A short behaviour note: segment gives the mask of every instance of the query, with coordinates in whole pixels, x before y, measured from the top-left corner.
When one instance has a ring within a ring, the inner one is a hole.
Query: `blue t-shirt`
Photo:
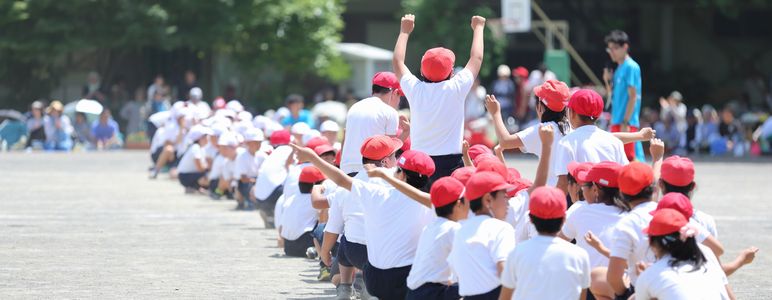
[[[109,119],[106,124],[101,124],[98,119],[94,123],[92,127],[92,134],[96,140],[107,140],[113,137],[114,134],[119,131],[118,124],[113,119]]]
[[[298,118],[294,118],[292,115],[290,115],[286,117],[282,120],[281,125],[286,126],[290,126],[295,124],[296,123],[301,122],[305,123],[309,125],[309,127],[314,128],[314,122],[311,114],[308,110],[304,109],[303,109],[298,113]]]
[[[622,64],[620,64],[614,73],[613,82],[612,99],[611,116],[611,124],[615,125],[623,123],[626,109],[629,97],[628,94],[628,87],[633,86],[636,90],[636,102],[633,113],[630,118],[629,126],[640,127],[639,119],[641,104],[641,73],[639,65],[632,58],[628,57]]]

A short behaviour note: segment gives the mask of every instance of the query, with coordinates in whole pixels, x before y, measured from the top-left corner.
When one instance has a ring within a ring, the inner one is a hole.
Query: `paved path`
[[[335,293],[330,284],[316,282],[317,266],[312,260],[282,257],[280,249],[275,247],[275,232],[263,229],[262,222],[256,213],[231,211],[235,204],[231,201],[212,201],[205,197],[184,195],[178,184],[162,175],[159,180],[151,181],[146,178],[147,156],[145,152],[49,154],[0,153],[0,299],[35,298],[212,298],[307,299],[328,298]],[[697,165],[699,189],[695,201],[697,207],[715,216],[719,225],[720,238],[727,250],[726,260],[750,244],[763,248],[755,262],[730,278],[739,299],[772,298],[772,281],[768,276],[772,261],[766,253],[772,250],[772,216],[768,197],[772,192],[772,163],[716,163],[704,162]],[[516,159],[510,163],[519,168],[525,176],[532,176],[536,160]]]

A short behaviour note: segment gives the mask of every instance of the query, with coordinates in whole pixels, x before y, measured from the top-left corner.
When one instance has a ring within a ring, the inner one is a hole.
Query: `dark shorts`
[[[494,289],[490,291],[483,294],[474,295],[468,296],[464,296],[464,300],[495,300],[499,299],[499,297],[501,290],[501,286],[499,286]]]
[[[341,239],[337,254],[338,263],[344,266],[349,267],[355,267],[363,271],[368,264],[367,247],[368,246],[360,244],[347,241],[347,240],[344,234]]]
[[[283,193],[283,185],[279,185],[279,186],[275,188],[273,192],[265,199],[257,199],[256,205],[258,209],[260,209],[264,213],[269,216],[274,216],[274,209],[277,202],[279,198]]]
[[[453,171],[464,166],[462,156],[461,154],[449,154],[447,155],[431,156],[432,159],[435,165],[435,171],[433,175],[429,178],[429,182],[424,190],[428,192],[433,182],[443,177],[450,176]]]
[[[193,188],[197,189],[201,187],[198,182],[199,179],[206,175],[206,173],[204,172],[197,172],[195,173],[182,173],[178,174],[178,178],[180,182],[184,187],[189,188]]]
[[[299,257],[306,258],[306,250],[310,247],[314,246],[313,242],[313,238],[310,231],[302,234],[298,239],[294,240],[284,240],[284,250],[286,256]]]
[[[632,286],[627,287],[625,291],[622,295],[615,295],[615,300],[624,300],[628,299],[635,293],[635,289],[634,286],[630,285]]]
[[[151,158],[153,163],[157,163],[157,161],[163,149],[163,147],[158,147],[155,151],[151,153]]]
[[[253,198],[250,192],[252,188],[255,184],[253,183],[247,183],[239,181],[238,180],[238,184],[237,188],[239,192],[245,200],[252,200]]]
[[[458,292],[458,285],[456,284],[448,286],[448,285],[437,283],[425,283],[419,287],[414,290],[409,290],[406,296],[405,300],[421,300],[425,299],[444,300],[455,300],[460,299]]]
[[[364,279],[367,290],[369,294],[378,297],[378,299],[405,299],[408,292],[406,280],[410,272],[412,265],[402,267],[386,269],[380,269],[368,264],[364,271]]]

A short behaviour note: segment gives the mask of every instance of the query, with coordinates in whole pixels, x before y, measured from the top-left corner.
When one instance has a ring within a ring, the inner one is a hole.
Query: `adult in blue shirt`
[[[296,94],[292,94],[287,97],[285,103],[286,107],[290,110],[290,115],[282,119],[281,124],[285,127],[290,127],[296,123],[301,122],[305,123],[309,125],[309,127],[314,128],[315,124],[311,114],[308,110],[304,109],[304,98],[300,95]]]
[[[637,132],[640,127],[639,119],[641,104],[641,73],[640,66],[629,56],[629,39],[627,34],[620,30],[615,30],[605,37],[606,49],[612,61],[619,65],[615,71],[604,69],[603,77],[605,82],[607,93],[611,94],[611,132]],[[625,152],[629,161],[646,161],[641,142],[625,144]]]
[[[105,108],[100,115],[98,120],[94,121],[92,125],[92,135],[96,142],[97,149],[109,149],[120,148],[121,142],[119,135],[119,127],[116,121],[111,116],[110,110]]]

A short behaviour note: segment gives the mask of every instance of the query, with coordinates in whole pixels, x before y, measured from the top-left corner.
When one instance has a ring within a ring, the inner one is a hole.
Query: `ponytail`
[[[667,265],[675,267],[682,262],[691,262],[694,266],[693,271],[699,270],[702,266],[706,264],[707,260],[697,244],[696,239],[692,236],[682,240],[680,231],[666,235],[656,236],[650,236],[649,241],[650,245],[655,246],[665,253],[669,254],[671,258]]]

